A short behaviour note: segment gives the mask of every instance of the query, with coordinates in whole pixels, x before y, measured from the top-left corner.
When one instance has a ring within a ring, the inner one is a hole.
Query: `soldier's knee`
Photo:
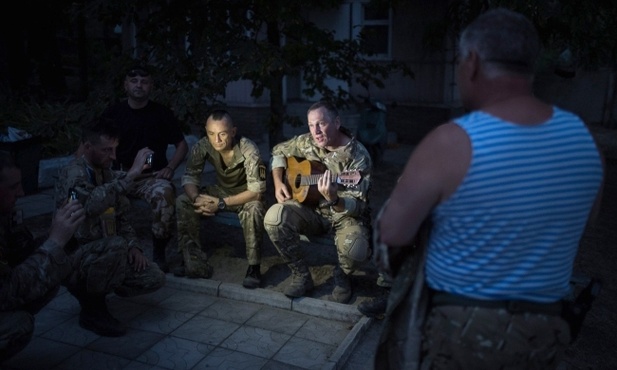
[[[187,194],[185,193],[182,194],[176,198],[176,206],[177,208],[186,207],[187,204],[192,204]]]
[[[346,257],[355,262],[363,262],[367,261],[370,255],[370,248],[369,243],[367,238],[360,234],[354,235],[349,235],[345,238],[343,246],[343,253]]]
[[[283,224],[283,217],[284,207],[282,204],[276,203],[269,208],[265,215],[264,220],[264,225],[266,229],[271,228],[276,228]]]
[[[264,203],[260,201],[252,201],[247,203],[246,203],[243,208],[244,212],[253,218],[259,218],[263,219],[264,216],[266,212]]]
[[[163,197],[169,204],[173,204],[175,203],[176,195],[175,189],[172,185],[165,187],[163,191]]]
[[[180,217],[188,217],[192,216],[195,212],[194,211],[193,203],[191,200],[186,194],[182,194],[176,198],[175,209],[176,214]]]

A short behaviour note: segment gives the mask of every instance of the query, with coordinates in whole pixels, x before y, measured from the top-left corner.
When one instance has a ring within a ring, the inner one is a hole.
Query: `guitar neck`
[[[319,179],[323,177],[323,174],[311,174],[313,175],[302,176],[301,185],[304,186],[316,185],[318,183]],[[330,182],[332,183],[336,183],[339,181],[339,177],[337,176]]]

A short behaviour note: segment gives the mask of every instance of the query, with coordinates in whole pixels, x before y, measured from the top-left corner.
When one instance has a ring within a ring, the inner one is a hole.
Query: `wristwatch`
[[[218,207],[219,210],[224,210],[226,208],[226,204],[223,198],[219,198]]]

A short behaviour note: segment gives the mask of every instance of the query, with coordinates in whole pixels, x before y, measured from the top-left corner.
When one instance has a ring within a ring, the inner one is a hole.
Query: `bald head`
[[[226,110],[215,110],[209,115],[205,126],[206,134],[210,143],[214,149],[220,152],[223,151],[227,151],[232,149],[236,132],[236,128],[230,115]]]

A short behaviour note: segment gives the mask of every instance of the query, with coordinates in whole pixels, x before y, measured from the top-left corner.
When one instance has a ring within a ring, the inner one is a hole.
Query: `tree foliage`
[[[227,1],[181,0],[177,1],[159,0],[139,0],[132,2],[120,0],[98,0],[98,6],[87,8],[109,25],[135,23],[138,43],[137,58],[158,68],[159,86],[181,119],[200,119],[211,106],[224,103],[225,87],[232,81],[248,80],[252,82],[252,96],[260,97],[269,92],[271,113],[268,125],[272,140],[281,139],[283,122],[295,120],[285,114],[283,95],[283,77],[288,76],[301,76],[306,87],[302,93],[309,97],[319,95],[334,100],[339,106],[347,107],[357,99],[344,88],[330,88],[325,82],[330,78],[341,80],[348,85],[383,87],[383,81],[391,72],[400,70],[409,75],[411,71],[405,65],[394,62],[382,63],[369,60],[360,39],[337,38],[333,30],[319,28],[305,17],[309,11],[335,9],[342,4],[343,0],[239,0]]]
[[[504,7],[523,13],[533,21],[537,28],[548,58],[555,64],[560,56],[567,48],[572,53],[573,61],[578,67],[593,69],[600,67],[612,67],[616,65],[617,53],[617,2],[610,0],[587,1],[571,0],[454,0],[449,4],[448,19],[448,30],[451,37],[457,37],[462,29],[476,17],[483,12],[491,8]]]
[[[429,27],[426,39],[429,45],[435,44],[434,40],[440,40],[444,37],[448,37],[452,40],[457,40],[463,28],[480,14],[491,8],[503,7],[517,11],[529,17],[536,26],[544,48],[538,68],[540,73],[555,73],[563,77],[573,77],[578,69],[595,70],[602,67],[611,71],[609,77],[613,81],[609,86],[604,102],[603,123],[609,125],[613,123],[613,114],[617,100],[617,21],[617,2],[613,0],[581,1],[576,0],[454,0],[449,3],[447,16],[443,23]]]
[[[252,96],[258,98],[268,94],[270,101],[270,120],[264,123],[269,129],[272,144],[281,140],[284,121],[299,122],[299,118],[286,115],[283,96],[283,77],[301,77],[306,87],[302,93],[309,97],[322,96],[333,100],[344,109],[357,100],[345,88],[332,88],[324,82],[328,79],[339,79],[343,86],[383,87],[383,81],[391,72],[400,71],[411,76],[411,72],[404,64],[377,62],[366,59],[370,55],[362,46],[361,40],[338,37],[333,30],[319,28],[306,17],[309,12],[319,10],[333,10],[344,4],[344,0],[109,0],[61,0],[48,7],[55,13],[53,25],[36,34],[43,51],[30,48],[16,57],[12,65],[19,66],[19,80],[10,87],[7,80],[0,81],[0,95],[16,109],[27,113],[29,103],[49,108],[49,121],[39,123],[41,130],[50,135],[49,140],[53,140],[55,135],[48,123],[62,121],[58,107],[71,103],[71,110],[77,112],[76,122],[80,123],[99,113],[107,104],[124,96],[121,86],[126,68],[135,63],[146,63],[154,69],[157,88],[153,98],[171,107],[184,124],[200,123],[213,106],[225,105],[225,88],[233,81],[247,80],[252,82]],[[77,97],[46,89],[43,77],[62,71],[61,40],[77,49],[71,57],[79,85]],[[7,45],[34,45],[27,34],[3,33]],[[45,19],[52,12],[25,8],[19,12],[24,18]],[[376,2],[396,5],[397,0],[372,0]],[[0,117],[10,118],[8,110],[0,109]],[[56,67],[52,72],[46,73],[45,66]],[[36,116],[28,121],[36,125]],[[39,78],[43,84],[32,85]],[[32,58],[37,53],[42,54],[40,58]],[[40,61],[35,66],[31,60]]]

